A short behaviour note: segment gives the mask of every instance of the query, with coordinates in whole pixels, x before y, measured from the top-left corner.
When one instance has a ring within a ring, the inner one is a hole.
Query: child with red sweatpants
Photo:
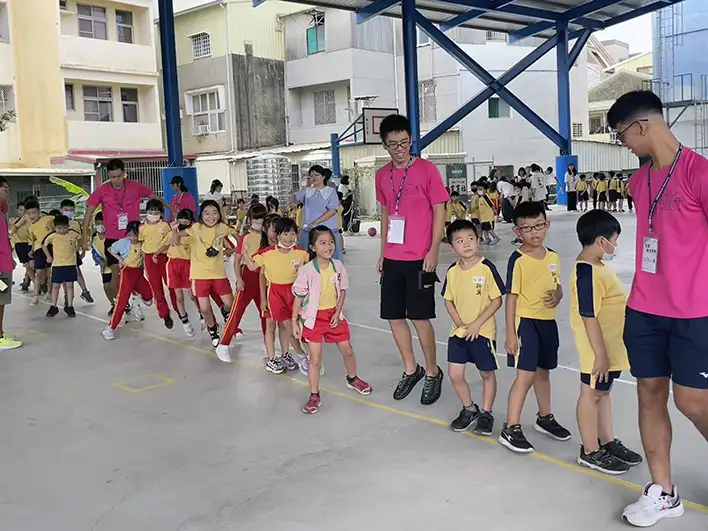
[[[162,243],[166,235],[172,233],[169,224],[163,219],[164,207],[158,199],[150,199],[146,206],[146,221],[140,226],[139,237],[144,255],[144,268],[153,293],[159,317],[163,320],[166,327],[171,330],[174,324],[165,296],[163,284],[166,284],[166,276],[167,256],[162,248]],[[174,291],[170,290],[172,305],[176,308],[176,297]]]
[[[116,242],[108,249],[109,253],[116,257],[121,267],[119,285],[115,308],[109,324],[102,332],[103,338],[109,340],[115,339],[115,332],[122,319],[126,307],[133,293],[138,294],[146,306],[152,305],[153,295],[149,284],[144,275],[143,266],[144,258],[141,244],[139,240],[140,221],[132,221],[127,224],[126,231],[126,237]],[[133,309],[134,313],[139,308],[137,299]]]

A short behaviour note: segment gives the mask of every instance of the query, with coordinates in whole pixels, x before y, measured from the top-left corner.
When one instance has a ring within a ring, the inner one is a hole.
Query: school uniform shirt
[[[619,191],[619,180],[614,178],[609,181],[609,190]]]
[[[49,233],[44,240],[44,245],[48,246],[52,245],[53,267],[76,266],[77,262],[76,258],[77,252],[80,246],[81,235],[75,231],[71,230],[64,235],[53,232]]]
[[[22,218],[15,217],[17,218],[11,218],[8,220],[8,224],[11,235],[11,242],[13,246],[17,243],[30,243],[29,232],[29,228],[30,224],[28,222],[24,223],[20,226],[17,226],[17,224]]]
[[[603,193],[607,191],[608,185],[607,181],[605,180],[598,180],[596,184],[595,189],[598,193]]]
[[[299,206],[296,210],[295,215],[295,219],[296,225],[300,228],[302,227],[304,214],[303,212],[303,208]]]
[[[578,187],[580,181],[577,175],[566,173],[565,177],[566,191],[571,192],[582,191]]]
[[[275,246],[271,246],[260,250],[254,255],[253,260],[259,267],[264,268],[265,277],[269,284],[293,284],[296,280],[299,268],[308,262],[309,258],[308,252],[301,248],[295,247],[287,252],[282,252]]]
[[[240,236],[236,249],[236,254],[242,255],[241,263],[245,265],[247,260],[243,256],[247,253],[252,260],[254,256],[260,249],[261,239],[261,233],[259,232],[250,231]]]
[[[133,243],[126,237],[114,242],[109,249],[111,253],[118,256],[122,260],[125,267],[138,268],[143,268],[143,254],[141,242]]]
[[[627,295],[616,273],[605,264],[592,264],[579,260],[575,265],[570,281],[570,290],[571,294],[570,309],[571,327],[573,331],[582,373],[591,373],[595,359],[595,354],[588,337],[583,318],[594,318],[598,320],[610,364],[610,371],[621,371],[629,368],[627,352],[623,339]]]
[[[343,222],[342,219],[343,209],[342,205],[340,204],[337,210],[337,215],[336,213],[338,229],[342,230],[343,226]]]
[[[451,265],[447,270],[442,289],[442,294],[445,300],[453,303],[463,323],[467,324],[472,322],[480,316],[492,301],[502,296],[504,292],[504,284],[494,264],[488,260],[483,258],[469,270],[463,270],[457,262]],[[481,326],[479,335],[494,341],[496,337],[496,320],[492,317]],[[457,327],[453,324],[450,336],[464,337],[463,333],[458,331]]]
[[[163,246],[168,246],[167,255],[168,258],[190,260],[190,247],[185,238],[182,238],[179,245],[172,245],[172,232],[170,231],[165,234],[160,245]]]
[[[531,183],[534,201],[544,201],[547,195],[546,180],[544,174],[540,172],[537,172],[531,175]]]
[[[247,210],[237,209],[236,212],[236,217],[237,221],[236,226],[237,231],[240,231],[244,224],[247,214]]]
[[[514,251],[510,257],[508,262],[506,286],[508,294],[513,294],[518,296],[516,311],[517,318],[526,318],[542,320],[551,320],[555,319],[557,308],[546,308],[544,300],[547,296],[546,292],[556,290],[560,284],[560,260],[558,254],[553,250],[546,248],[546,255],[541,259],[536,259],[518,250]]]
[[[588,185],[587,181],[585,181],[581,180],[577,182],[576,187],[576,191],[579,192],[583,192],[587,191],[588,187]]]
[[[479,195],[475,193],[475,194],[470,200],[470,219],[479,219],[480,212],[479,209]]]
[[[213,227],[209,227],[201,223],[195,223],[182,234],[181,242],[189,245],[190,251],[190,280],[206,280],[227,278],[224,265],[223,251],[225,245],[232,246],[228,237],[235,234],[234,229],[223,223],[219,223]],[[213,246],[219,253],[213,257],[207,256],[206,251]]]
[[[29,238],[33,245],[33,251],[35,251],[42,248],[42,242],[54,229],[54,217],[49,215],[43,215],[40,219],[29,226]]]
[[[321,283],[321,288],[318,309],[321,310],[328,310],[336,307],[337,303],[337,292],[335,284],[335,271],[333,266],[331,263],[324,269],[320,269]]]
[[[99,266],[101,259],[105,265],[107,261],[105,245],[105,239],[96,234],[92,239],[92,247],[94,260]],[[102,272],[107,273],[111,272],[111,268],[106,265],[103,268]]]
[[[480,222],[485,223],[485,222],[489,223],[494,222],[495,219],[494,206],[491,200],[487,195],[479,196],[478,204],[479,212],[479,216]]]
[[[142,248],[144,253],[149,254],[155,254],[162,246],[165,235],[171,233],[171,229],[168,223],[163,220],[153,224],[147,223],[140,224],[138,239],[143,243]]]

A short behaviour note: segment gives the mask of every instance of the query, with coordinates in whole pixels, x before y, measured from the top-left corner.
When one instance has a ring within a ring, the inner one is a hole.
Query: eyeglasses
[[[405,141],[385,143],[386,144],[384,144],[387,149],[391,151],[395,151],[399,149],[408,149],[411,145],[412,144],[410,140],[403,140]]]
[[[642,122],[649,122],[649,118],[640,118],[642,119],[637,119],[635,120],[616,135],[617,141],[623,144],[625,143],[624,135],[628,132],[629,129],[633,127],[633,126]]]
[[[536,232],[540,232],[546,229],[548,223],[544,222],[531,226],[518,226],[518,229],[523,233],[531,233],[532,231]]]

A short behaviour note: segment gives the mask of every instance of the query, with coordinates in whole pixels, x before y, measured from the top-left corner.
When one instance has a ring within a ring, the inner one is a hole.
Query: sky
[[[651,13],[599,32],[595,35],[601,40],[617,39],[628,43],[629,47],[630,53],[639,53],[651,51],[652,47],[652,20]]]

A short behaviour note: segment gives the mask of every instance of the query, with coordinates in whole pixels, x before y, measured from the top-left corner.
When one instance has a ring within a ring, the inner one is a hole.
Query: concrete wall
[[[341,82],[295,89],[288,91],[289,135],[289,143],[304,144],[329,141],[330,133],[340,133],[347,127],[354,117],[349,105],[350,94],[348,82]],[[336,124],[314,125],[314,92],[322,90],[335,90]]]
[[[591,102],[611,100],[613,101],[630,91],[646,89],[645,82],[652,80],[650,75],[643,76],[624,71],[621,71],[592,88],[588,93],[588,101]]]

